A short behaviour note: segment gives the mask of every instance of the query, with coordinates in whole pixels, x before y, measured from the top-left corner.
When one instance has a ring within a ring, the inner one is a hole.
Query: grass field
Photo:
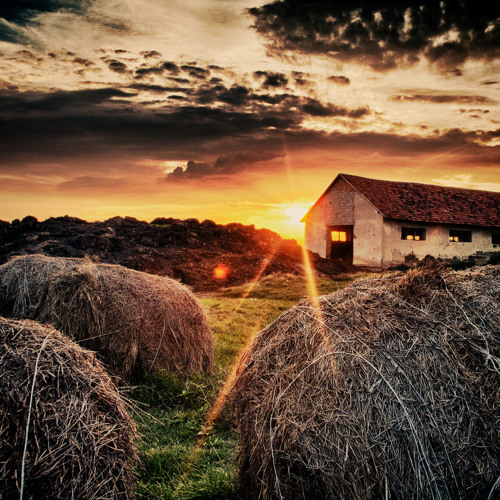
[[[229,405],[224,405],[214,421],[213,427],[210,422],[215,415],[213,408],[222,387],[245,346],[255,334],[302,298],[308,295],[305,278],[288,275],[266,277],[258,283],[225,289],[220,292],[199,297],[207,312],[215,341],[215,372],[211,375],[196,375],[182,378],[174,375],[150,376],[145,379],[142,385],[131,389],[131,396],[146,413],[138,410],[135,415],[143,439],[140,445],[141,464],[138,469],[137,498],[172,499],[223,499],[238,498],[237,470],[235,458],[237,439]],[[346,286],[352,279],[338,281],[322,278],[316,282],[319,294],[330,293]]]

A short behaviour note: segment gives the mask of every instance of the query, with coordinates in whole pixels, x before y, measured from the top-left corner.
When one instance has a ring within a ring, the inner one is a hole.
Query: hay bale
[[[500,266],[489,266],[460,272],[424,269],[356,281],[344,290],[319,299],[319,310],[310,299],[302,301],[259,333],[242,360],[234,396],[240,436],[240,475],[244,489],[251,498],[267,499],[276,498],[410,499],[433,498],[451,499],[499,498],[500,446]]]
[[[59,272],[76,267],[83,260],[77,259],[50,257],[42,255],[24,256],[14,257],[7,263],[0,266],[0,315],[7,317],[20,318],[31,318],[34,310],[41,298],[45,294],[50,277]]]
[[[125,378],[148,372],[162,370],[191,372],[210,370],[213,366],[213,340],[204,311],[192,293],[184,286],[173,280],[128,269],[118,265],[98,264],[82,259],[69,259],[32,255],[15,258],[0,267],[0,313],[6,316],[27,318],[50,324],[85,347],[96,351],[112,372]]]
[[[0,318],[0,498],[20,498],[21,487],[25,499],[77,498],[82,499],[125,499],[133,497],[133,478],[132,469],[135,459],[134,439],[136,435],[135,426],[119,393],[104,369],[91,352],[85,350],[54,329],[28,320],[19,321]]]

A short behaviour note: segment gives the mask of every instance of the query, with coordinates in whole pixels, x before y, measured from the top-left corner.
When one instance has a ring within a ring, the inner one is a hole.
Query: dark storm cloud
[[[109,69],[115,72],[120,73],[127,73],[129,72],[127,66],[123,62],[116,60],[110,60],[108,64]]]
[[[343,116],[356,119],[364,116],[370,113],[369,109],[365,107],[352,110],[345,108],[336,106],[332,104],[324,104],[314,99],[307,99],[305,103],[300,106],[300,109],[305,113],[312,116],[323,117]]]
[[[41,14],[55,12],[61,12],[75,14],[80,16],[92,24],[96,24],[115,32],[119,31],[124,33],[132,31],[130,25],[116,19],[103,17],[98,17],[91,13],[87,15],[87,10],[93,5],[94,0],[8,0],[0,3],[0,40],[16,43],[29,43],[34,41],[29,38],[30,34],[22,29],[29,25],[37,25],[38,21],[37,17]]]
[[[271,88],[284,87],[288,84],[288,80],[286,76],[282,73],[277,73],[266,71],[255,71],[254,76],[258,79],[262,80],[262,88]]]
[[[500,56],[500,16],[498,3],[487,0],[434,0],[426,2],[419,0],[403,0],[399,2],[391,0],[359,0],[343,1],[317,0],[311,3],[300,0],[277,0],[262,6],[249,9],[249,13],[254,17],[256,31],[270,40],[269,51],[276,53],[290,51],[325,54],[342,61],[352,61],[368,65],[376,70],[385,71],[399,66],[415,64],[422,56],[446,69],[460,66],[468,59],[490,60]]]
[[[349,85],[350,83],[350,79],[344,76],[337,76],[333,75],[326,78],[330,81],[339,85]]]
[[[160,85],[150,84],[135,83],[128,86],[127,88],[140,91],[145,91],[159,94],[163,93],[172,92],[176,92],[191,93],[192,89],[187,87],[183,88],[172,86],[164,86]]]
[[[144,76],[153,74],[160,75],[164,74],[165,70],[173,74],[179,74],[180,70],[179,66],[172,62],[165,62],[155,66],[149,66],[138,68],[135,73],[138,79]]]
[[[161,55],[160,53],[154,50],[150,50],[152,51],[143,51],[140,53],[143,57],[148,58],[156,57],[160,57]]]
[[[499,133],[477,131],[470,134],[456,130],[427,137],[366,133],[362,134],[322,133],[302,129],[302,122],[310,116],[361,119],[370,111],[366,108],[350,109],[285,92],[279,94],[258,92],[241,85],[209,87],[205,84],[183,88],[136,83],[124,90],[109,88],[69,91],[19,93],[13,88],[0,89],[0,154],[3,172],[32,173],[39,175],[59,175],[63,170],[68,181],[83,189],[101,169],[103,177],[114,179],[125,177],[134,170],[134,163],[145,159],[169,160],[173,158],[191,159],[193,163],[174,173],[174,180],[188,180],[214,174],[231,175],[242,170],[264,168],[261,163],[279,156],[285,143],[290,151],[310,150],[329,152],[344,150],[378,152],[382,154],[423,156],[457,150],[468,153],[470,162],[488,164],[500,161],[500,149],[487,146]],[[138,101],[142,91],[159,93],[172,92],[171,99],[158,101],[151,107]],[[75,175],[74,164],[87,165]],[[203,90],[206,104],[197,103]],[[191,106],[178,101],[185,98],[185,93]],[[218,161],[204,159],[218,157]],[[40,174],[41,164],[46,169]],[[70,184],[59,189],[70,189]]]
[[[88,67],[95,65],[96,64],[88,59],[77,57],[73,59],[72,62],[76,64]]]
[[[400,94],[393,96],[393,100],[398,102],[411,101],[426,102],[436,104],[456,103],[461,104],[491,104],[492,102],[490,99],[484,96],[476,95],[445,94],[433,93],[414,93],[410,92],[408,93]]]
[[[325,117],[347,117],[353,119],[360,119],[370,113],[367,107],[351,109],[329,103],[323,103],[318,100],[285,92],[280,94],[268,93],[257,93],[251,88],[240,85],[234,85],[228,88],[220,84],[213,86],[205,85],[191,91],[192,98],[198,103],[204,105],[226,104],[230,108],[237,108],[251,111],[257,116],[262,116],[268,113],[271,109],[281,114],[278,128],[283,128],[283,116],[289,116],[293,111],[294,120],[302,121],[306,116]]]
[[[305,78],[305,76],[303,72],[294,71],[292,73],[295,83],[300,86],[307,85],[309,82],[309,80]]]
[[[166,70],[174,74],[178,74],[180,71],[180,69],[178,65],[172,62],[166,61],[168,62],[164,62],[161,67]]]
[[[188,180],[201,178],[216,175],[231,175],[253,167],[255,164],[271,160],[281,155],[277,153],[262,153],[248,152],[246,153],[240,153],[219,157],[213,162],[196,162],[192,160],[188,161],[185,168],[179,166],[165,177],[165,181],[170,182],[182,182]]]
[[[284,130],[290,130],[299,126],[301,117],[291,112],[282,110],[236,111],[230,106],[213,108],[198,106],[176,105],[150,109],[145,106],[126,100],[131,94],[115,89],[100,89],[70,92],[62,91],[45,94],[37,92],[19,93],[12,91],[0,91],[0,154],[3,168],[28,162],[36,163],[73,161],[99,157],[114,158],[124,154],[139,158],[150,157],[163,158],[172,151],[179,151],[182,157],[186,151],[192,151],[194,140],[201,154],[204,150],[222,142],[244,142]]]
[[[188,73],[191,77],[199,79],[204,79],[210,76],[210,70],[196,66],[186,65],[182,65],[181,68],[184,72]]]
[[[140,78],[147,75],[155,74],[160,75],[164,73],[164,68],[160,67],[147,67],[143,68],[138,68],[135,72],[135,77],[139,79]]]
[[[34,16],[40,13],[49,12],[53,12],[61,10],[76,12],[80,12],[92,4],[92,0],[16,0],[14,1],[7,1],[0,3],[0,17],[12,22],[20,23],[24,23],[28,21]]]
[[[26,92],[22,93],[12,92],[0,92],[0,119],[5,118],[20,119],[33,117],[35,115],[41,115],[49,119],[52,114],[70,110],[81,109],[89,110],[97,108],[107,103],[112,102],[111,99],[117,97],[130,97],[134,95],[112,88],[103,88],[101,89],[90,89],[74,91],[56,91],[51,93],[33,92]]]
[[[324,152],[355,151],[357,155],[376,152],[382,155],[393,157],[423,157],[439,154],[453,156],[457,151],[456,161],[472,168],[477,165],[496,166],[500,161],[500,146],[487,146],[489,140],[500,137],[500,130],[492,131],[479,131],[465,132],[458,129],[453,129],[431,136],[401,135],[390,133],[363,132],[346,134],[338,132],[330,133],[311,131],[292,131],[285,134],[290,147],[319,149]]]

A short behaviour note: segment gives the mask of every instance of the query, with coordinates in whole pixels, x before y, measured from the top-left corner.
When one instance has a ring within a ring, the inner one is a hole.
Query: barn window
[[[452,242],[471,242],[472,240],[472,235],[471,231],[454,230],[450,230],[449,235],[449,241]]]
[[[346,242],[347,240],[347,232],[345,231],[332,231],[331,234],[331,241],[334,242]]]
[[[492,235],[492,244],[497,245],[499,245],[500,243],[500,232],[493,232]]]
[[[425,228],[412,228],[402,227],[401,235],[401,239],[404,240],[415,240],[417,241],[426,239],[426,232]]]

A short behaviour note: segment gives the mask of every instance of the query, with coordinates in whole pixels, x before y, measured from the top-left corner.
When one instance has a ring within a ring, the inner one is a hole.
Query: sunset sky
[[[269,228],[300,240],[304,229],[298,220],[340,172],[392,180],[422,182],[500,191],[500,9],[497,2],[445,0],[425,2],[409,0],[346,1],[176,0],[21,0],[0,5],[0,219],[10,220],[31,214],[40,219],[68,214],[92,221],[119,215],[148,220],[158,217],[212,219],[219,223],[238,222]]]

